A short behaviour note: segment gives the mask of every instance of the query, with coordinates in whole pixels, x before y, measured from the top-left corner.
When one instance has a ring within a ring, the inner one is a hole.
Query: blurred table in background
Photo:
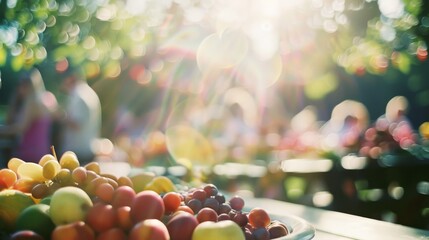
[[[318,240],[322,239],[331,240],[358,239],[372,239],[376,240],[385,239],[429,239],[429,231],[413,228],[391,223],[357,216],[333,211],[320,209],[281,201],[261,198],[245,198],[246,206],[251,208],[256,207],[264,208],[268,213],[274,216],[281,216],[286,214],[296,216],[303,219],[313,225],[316,230],[314,239]]]
[[[410,157],[386,156],[377,160],[351,156],[347,156],[338,161],[327,159],[290,159],[281,161],[281,168],[284,175],[285,195],[280,199],[290,202],[362,216],[425,229],[429,229],[429,161]]]

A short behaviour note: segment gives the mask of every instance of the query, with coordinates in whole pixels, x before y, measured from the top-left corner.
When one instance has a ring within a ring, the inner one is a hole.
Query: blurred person
[[[42,156],[50,152],[51,140],[51,134],[53,118],[53,114],[57,106],[57,102],[55,96],[50,92],[45,90],[44,83],[40,73],[36,68],[21,74],[19,79],[19,83],[15,92],[9,104],[5,125],[0,127],[0,136],[3,138],[8,138],[13,142],[11,152],[11,156],[20,158],[25,161],[34,162],[38,162]]]
[[[348,99],[341,102],[334,107],[331,114],[331,118],[321,127],[321,132],[323,136],[323,143],[325,148],[332,149],[340,155],[351,153],[356,153],[361,145],[362,137],[368,127],[369,117],[368,111],[365,105],[358,101]]]
[[[415,143],[417,138],[416,133],[410,121],[407,116],[408,108],[408,100],[403,96],[396,96],[391,98],[386,105],[385,113],[377,119],[375,125],[376,129],[380,132],[386,132],[389,138],[393,138],[394,141],[396,141],[400,148],[406,148]]]
[[[79,68],[70,68],[62,74],[63,80],[61,88],[67,95],[65,106],[65,115],[62,121],[62,129],[61,152],[72,151],[76,154],[81,164],[85,164],[94,160],[95,154],[92,148],[93,141],[100,137],[101,127],[101,107],[99,98],[97,94],[87,83],[83,73]]]

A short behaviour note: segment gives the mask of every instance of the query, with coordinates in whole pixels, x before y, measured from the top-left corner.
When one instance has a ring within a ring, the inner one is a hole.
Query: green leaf
[[[7,53],[8,54],[6,49],[5,49],[2,44],[0,47],[0,66],[1,66],[5,65],[7,57]]]
[[[422,1],[420,0],[403,0],[403,3],[404,1],[406,11],[415,16],[418,16],[420,13],[422,6]]]

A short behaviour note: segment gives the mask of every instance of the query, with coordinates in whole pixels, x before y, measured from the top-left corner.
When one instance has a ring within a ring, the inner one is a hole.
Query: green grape
[[[85,183],[86,185],[90,183],[93,179],[100,177],[98,174],[91,170],[88,170],[86,171],[87,175]]]
[[[85,168],[88,170],[90,170],[96,173],[96,174],[100,174],[100,167],[98,162],[91,162],[87,164],[86,163]]]
[[[61,157],[59,162],[62,168],[65,168],[71,170],[71,171],[80,166],[80,164],[76,155],[76,154],[70,151],[66,151]]]
[[[18,173],[19,178],[24,178],[31,179],[38,182],[42,182],[46,180],[43,175],[43,167],[38,164],[30,162],[25,162],[20,165],[17,170],[17,175]]]
[[[120,176],[118,179],[118,186],[128,186],[133,187],[133,183],[131,179],[127,176]]]
[[[115,175],[107,173],[102,173],[98,175],[100,175],[100,176],[112,179],[112,180],[117,181],[117,177]]]
[[[8,162],[7,167],[8,165],[8,168],[16,173],[18,168],[21,164],[25,163],[26,162],[18,158],[11,158]]]
[[[56,182],[50,182],[50,184],[48,184],[49,192],[48,196],[49,195],[50,195],[54,193],[55,191],[62,187],[60,183]]]
[[[50,180],[56,176],[61,169],[61,167],[57,160],[48,160],[43,166],[43,175],[45,178]]]
[[[119,186],[118,182],[110,178],[106,178],[108,183],[115,189]]]
[[[71,175],[71,171],[69,169],[65,168],[64,168],[60,170],[55,177],[54,180],[59,183],[63,186],[67,186],[72,184],[73,182],[72,176]]]
[[[98,185],[102,184],[103,183],[108,183],[108,182],[107,178],[98,176],[100,177],[98,177],[95,178],[91,181],[85,186],[85,191],[90,195],[95,195],[95,191]]]
[[[42,156],[40,160],[39,161],[39,165],[43,166],[42,167],[49,161],[53,160],[57,161],[57,160],[54,156],[50,154],[45,154],[47,155]]]

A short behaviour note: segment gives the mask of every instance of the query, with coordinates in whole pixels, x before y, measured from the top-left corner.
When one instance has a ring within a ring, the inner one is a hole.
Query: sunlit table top
[[[287,214],[296,216],[303,219],[312,224],[316,231],[314,239],[330,240],[345,239],[372,239],[376,240],[385,239],[399,239],[403,240],[412,239],[429,239],[429,231],[377,220],[367,218],[343,213],[309,207],[301,205],[268,199],[258,198],[250,198],[246,200],[246,205],[251,208],[256,207],[262,207],[271,214],[278,215]]]

